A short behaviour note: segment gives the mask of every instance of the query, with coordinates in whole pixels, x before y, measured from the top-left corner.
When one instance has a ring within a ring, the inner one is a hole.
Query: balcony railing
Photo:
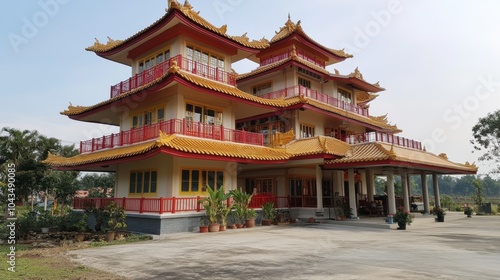
[[[112,202],[114,202],[126,211],[129,211],[143,213],[157,213],[161,214],[166,213],[189,212],[200,212],[204,210],[203,205],[199,202],[202,197],[199,196],[195,197],[173,197],[165,198],[163,197],[157,198],[84,198],[74,197],[73,205],[73,209],[99,208],[100,209],[104,208]],[[264,197],[260,196],[254,196],[249,205],[250,208],[262,208],[262,205],[269,201],[270,201],[275,203],[275,208],[288,208],[290,204],[290,196],[268,196]]]
[[[234,86],[236,85],[236,78],[235,74],[224,71],[218,68],[213,67],[182,57],[182,55],[178,55],[167,60],[149,69],[143,71],[111,87],[110,98],[115,97],[150,83],[166,74],[173,63],[173,61],[176,61],[179,68],[183,70],[206,78],[212,80],[228,84]]]
[[[205,124],[186,120],[172,119],[167,121],[132,129],[109,135],[80,142],[80,153],[85,153],[97,151],[105,149],[123,146],[141,142],[159,137],[159,131],[169,134],[179,134],[208,139],[263,146],[264,136],[259,133],[248,132],[241,130],[235,130],[213,125]]]
[[[287,52],[275,55],[273,55],[269,57],[261,59],[260,66],[264,66],[270,64],[289,58],[291,55],[291,51],[287,51]],[[321,60],[319,60],[296,49],[296,53],[298,57],[307,61],[313,64],[322,68],[325,68],[325,62]]]
[[[420,150],[422,150],[422,143],[417,141],[406,138],[385,133],[375,132],[370,132],[368,133],[356,134],[346,137],[345,141],[350,144],[354,144],[374,142],[382,142],[404,147]]]
[[[362,115],[367,117],[369,114],[369,110],[356,105],[350,104],[342,101],[336,98],[327,95],[318,91],[307,88],[300,85],[287,88],[266,94],[262,95],[261,98],[272,99],[277,99],[283,97],[286,99],[289,98],[296,97],[300,95],[328,104],[346,111]]]

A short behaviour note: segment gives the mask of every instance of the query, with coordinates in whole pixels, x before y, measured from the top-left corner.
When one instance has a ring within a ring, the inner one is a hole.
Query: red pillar
[[[159,204],[159,214],[163,214],[164,211],[163,206],[164,199],[161,197],[159,199],[160,206]]]
[[[177,201],[175,196],[173,197],[172,198],[172,213],[175,213],[176,211],[176,209],[177,205],[176,207]]]

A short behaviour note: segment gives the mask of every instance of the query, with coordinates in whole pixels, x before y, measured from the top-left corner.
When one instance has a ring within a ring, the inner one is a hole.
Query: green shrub
[[[71,212],[70,213],[66,215],[61,217],[59,225],[59,230],[64,231],[78,231],[78,224],[82,217],[82,213]]]
[[[17,224],[18,236],[25,238],[28,236],[31,231],[36,231],[39,229],[38,224],[37,217],[37,213],[35,212],[29,212],[24,214],[18,219]]]

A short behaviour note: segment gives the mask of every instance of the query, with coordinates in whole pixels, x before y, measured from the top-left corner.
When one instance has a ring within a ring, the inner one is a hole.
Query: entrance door
[[[291,207],[317,207],[317,201],[316,182],[315,178],[294,178],[289,180],[289,186],[290,194],[291,202],[290,200]]]

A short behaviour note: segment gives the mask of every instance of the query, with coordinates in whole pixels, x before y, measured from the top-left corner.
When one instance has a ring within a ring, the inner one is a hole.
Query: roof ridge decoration
[[[372,120],[380,123],[383,124],[395,132],[399,133],[403,131],[396,126],[398,125],[391,125],[387,117],[388,114],[384,114],[386,115],[376,116],[371,116],[370,114],[369,118],[372,119]]]
[[[108,36],[107,35],[108,42],[107,40],[106,44],[102,44],[97,38],[93,38],[95,39],[93,46],[87,47],[86,50],[91,51],[106,51],[111,49],[123,43],[125,41],[121,40],[114,40]]]
[[[360,79],[364,81],[363,75],[362,74],[359,70],[357,66],[353,72],[349,74],[349,77],[354,77]]]
[[[271,137],[272,145],[273,148],[281,147],[288,144],[293,140],[295,139],[295,135],[293,129],[290,129],[290,130],[284,133],[278,132],[278,131],[274,133]]]

